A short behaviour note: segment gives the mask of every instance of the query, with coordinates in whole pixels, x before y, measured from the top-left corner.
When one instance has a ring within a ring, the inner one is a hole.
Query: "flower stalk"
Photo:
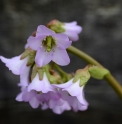
[[[62,80],[65,82],[71,79],[72,77],[72,76],[64,71],[56,64],[55,63],[55,67],[61,75],[62,76]]]
[[[82,51],[72,46],[71,45],[68,49],[67,47],[67,51],[74,54],[82,59],[88,63],[94,65],[105,68],[101,65],[101,64],[94,59],[93,58]],[[108,74],[104,76],[104,78],[115,91],[122,100],[122,87],[118,82],[111,74],[112,73],[108,73]]]

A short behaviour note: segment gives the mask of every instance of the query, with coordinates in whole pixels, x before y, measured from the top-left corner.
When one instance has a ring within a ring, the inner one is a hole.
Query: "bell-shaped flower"
[[[48,94],[48,100],[46,100],[41,103],[42,107],[42,110],[48,109],[46,108],[52,109],[53,112],[57,114],[60,114],[66,110],[71,110],[71,107],[67,100],[65,100],[63,99],[61,94],[59,94],[61,93],[57,91],[55,92],[49,92],[45,94]],[[45,96],[46,98],[46,95]]]
[[[38,93],[36,91],[32,91],[28,92],[27,89],[27,87],[26,87],[21,91],[22,92],[18,94],[16,98],[17,101],[22,102],[20,101],[29,102],[29,104],[30,104],[32,108],[36,108],[40,105],[40,101],[38,99]]]
[[[61,26],[65,29],[65,32],[62,33],[66,34],[70,39],[70,40],[75,41],[77,41],[79,38],[78,34],[82,31],[82,27],[77,25],[77,22],[75,21],[73,22],[67,23],[63,23],[65,24]]]
[[[34,36],[30,36],[27,41],[28,42],[28,46],[32,48],[33,50],[37,51],[35,61],[37,65],[41,67],[49,63],[51,60],[59,65],[64,66],[69,64],[70,62],[69,56],[68,55],[66,51],[66,47],[67,49],[71,44],[72,43],[69,39],[65,34],[57,34],[53,32],[53,31],[42,25],[38,26],[35,38]]]
[[[68,100],[68,102],[72,108],[74,112],[75,112],[79,111],[77,110],[84,111],[88,108],[88,104],[81,104],[77,98],[77,97],[72,96],[74,97],[70,96],[68,96],[67,102]]]
[[[47,75],[46,77],[46,73],[45,72],[42,80],[39,79],[39,77],[38,72],[32,81],[29,85],[28,87],[28,91],[34,90],[40,92],[41,90],[42,93],[46,93],[50,91],[54,91],[54,88],[53,87],[48,80]]]
[[[68,94],[70,93],[64,90],[59,89],[60,94],[62,99],[65,101],[67,101],[69,105],[70,105],[74,112],[77,112],[78,110],[83,111],[87,109],[88,108],[88,104],[81,104],[77,98],[76,96],[72,96]],[[65,84],[65,86],[66,86],[66,85]]]
[[[22,53],[21,55],[14,57],[10,59],[6,58],[2,56],[0,56],[1,61],[4,63],[5,63],[5,64],[9,69],[10,70],[11,70],[13,74],[18,75],[20,75],[22,66],[26,65],[28,60],[28,57],[25,58],[21,60],[21,57]],[[24,68],[29,68],[27,66]]]
[[[82,27],[76,24],[78,23],[75,21],[68,23],[64,23],[57,20],[53,20],[47,24],[48,29],[49,28],[57,33],[61,33],[66,34],[69,38],[69,39],[73,41],[77,41],[79,38],[78,34],[82,31]]]
[[[1,61],[4,63],[5,63],[5,64],[9,69],[10,70],[11,70],[13,74],[17,75],[21,75],[20,77],[22,80],[26,80],[23,78],[27,76],[24,76],[28,74],[27,72],[29,72],[30,68],[30,66],[32,66],[34,62],[35,54],[36,52],[30,48],[29,47],[26,49],[25,50],[21,55],[14,57],[10,59],[6,58],[2,56],[0,56]],[[22,79],[21,77],[22,76]]]
[[[73,79],[72,79],[66,83],[62,84],[52,84],[58,88],[61,88],[63,90],[61,91],[66,91],[72,96],[78,97],[77,98],[82,105],[88,105],[88,104],[84,97],[84,93],[83,90],[84,86],[80,86],[80,79],[76,82],[74,84]]]
[[[65,110],[71,110],[71,107],[67,101],[62,100],[63,104],[61,105],[58,104],[53,107],[52,110],[54,113],[59,114],[63,113]]]

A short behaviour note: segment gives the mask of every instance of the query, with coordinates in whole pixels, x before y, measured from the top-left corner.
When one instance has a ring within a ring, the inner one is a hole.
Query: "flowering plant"
[[[76,42],[79,39],[78,34],[82,31],[82,27],[76,24],[78,22],[64,23],[57,20],[50,21],[46,26],[40,25],[38,26],[36,31],[28,38],[25,47],[25,51],[21,55],[8,59],[2,56],[0,56],[1,61],[10,69],[14,75],[20,75],[20,83],[17,85],[21,88],[21,92],[17,95],[16,100],[22,102],[29,102],[32,108],[36,108],[40,106],[42,110],[48,109],[52,109],[53,112],[60,115],[63,111],[72,109],[76,113],[78,110],[83,111],[87,109],[89,105],[85,98],[84,91],[85,86],[90,78],[91,77],[98,79],[106,79],[120,97],[122,98],[122,89],[120,85],[113,77],[107,69],[105,68],[95,60],[88,55],[83,52],[72,46],[71,47],[72,42]],[[78,69],[74,74],[69,74],[62,70],[59,66],[65,66],[70,63],[70,59],[67,52],[70,52],[78,56],[83,59],[89,63],[86,67],[82,69]]]

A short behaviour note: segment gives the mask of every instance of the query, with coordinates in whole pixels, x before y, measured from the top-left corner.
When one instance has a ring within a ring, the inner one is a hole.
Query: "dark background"
[[[80,40],[73,45],[87,53],[93,57],[110,70],[117,80],[122,84],[122,24],[122,0],[0,0],[0,55],[10,58],[19,55],[23,52],[26,41],[30,34],[36,29],[38,25],[47,23],[53,19],[57,19],[63,22],[77,21],[79,25],[83,26],[83,30],[80,36]],[[87,111],[75,113],[71,111],[65,112],[61,115],[56,115],[50,110],[42,111],[40,108],[33,110],[28,103],[20,103],[14,100],[16,96],[21,90],[17,87],[17,83],[19,83],[19,77],[12,74],[5,66],[1,61],[0,63],[0,124],[76,124],[80,123],[87,124],[122,124],[122,102],[117,95],[109,85],[106,81],[102,80],[102,81],[91,79],[88,83],[85,89],[85,94],[86,98],[89,103],[89,107]],[[84,67],[87,63],[71,54],[70,53],[71,61],[70,66],[63,67],[67,72],[71,72]]]

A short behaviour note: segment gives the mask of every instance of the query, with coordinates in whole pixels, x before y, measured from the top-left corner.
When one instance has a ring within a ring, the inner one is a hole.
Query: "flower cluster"
[[[18,94],[16,98],[17,101],[21,101],[28,102],[33,107],[31,108],[36,108],[40,106],[41,104],[41,109],[44,110],[48,108],[51,109],[55,113],[60,114],[64,111],[73,109],[76,113],[79,109],[80,110],[82,111],[87,109],[88,105],[88,104],[84,97],[84,92],[83,90],[86,83],[89,80],[90,76],[88,72],[88,68],[83,69],[79,70],[75,73],[75,75],[68,74],[64,72],[59,69],[58,65],[64,66],[69,64],[70,63],[70,59],[67,53],[66,49],[71,45],[72,41],[74,41],[78,40],[78,35],[81,31],[83,29],[79,26],[78,26],[76,22],[66,23],[62,23],[56,20],[54,20],[49,23],[46,27],[42,25],[38,26],[38,27],[34,34],[27,39],[27,44],[26,42],[25,50],[21,55],[8,59],[2,56],[0,56],[1,61],[6,64],[7,67],[16,75],[20,75],[20,82],[17,86],[21,87],[21,93]],[[57,67],[57,70],[54,69],[54,67]]]

